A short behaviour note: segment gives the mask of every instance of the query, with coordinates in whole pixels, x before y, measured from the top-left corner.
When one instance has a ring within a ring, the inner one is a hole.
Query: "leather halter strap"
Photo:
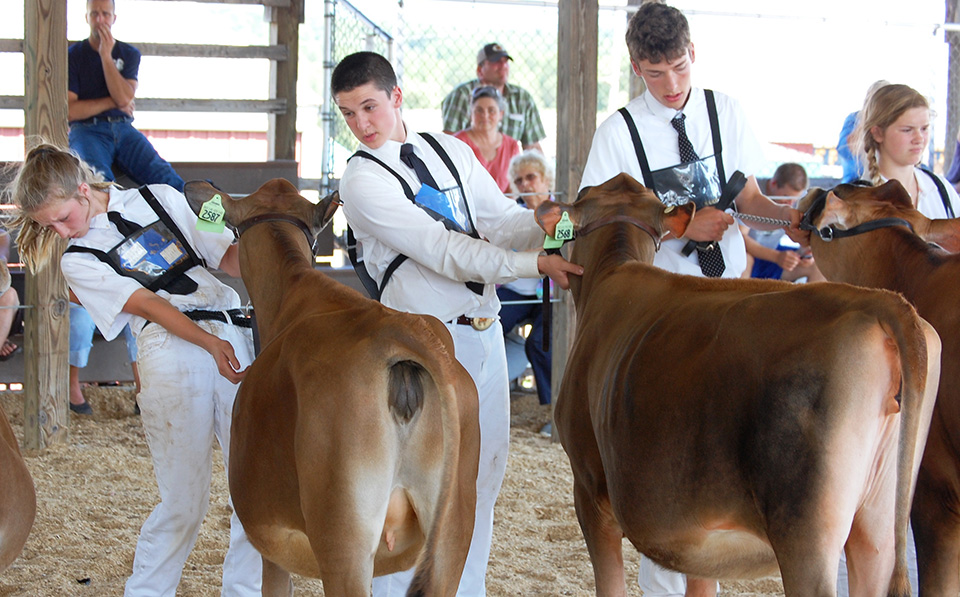
[[[311,232],[308,226],[300,219],[285,214],[277,213],[269,213],[251,218],[240,223],[236,228],[239,237],[250,228],[258,224],[268,222],[283,222],[290,223],[298,227],[305,235],[307,244],[310,250],[312,256],[315,252],[316,238]]]
[[[813,220],[817,218],[824,208],[829,191],[822,190],[803,215],[799,228],[814,233],[824,241],[828,242],[836,239],[854,236],[879,229],[902,226],[913,232],[912,225],[905,219],[893,217],[881,218],[865,222],[849,229],[841,229],[831,225],[820,229],[813,225]]]
[[[624,215],[614,215],[591,222],[575,231],[578,236],[584,236],[594,231],[599,228],[616,223],[626,223],[634,226],[646,232],[654,241],[656,250],[659,251],[660,247],[660,237],[655,229],[647,223],[630,216]]]
[[[278,221],[290,223],[296,225],[305,235],[308,246],[313,247],[314,241],[309,227],[300,219],[285,214],[275,213],[268,213],[245,220],[237,226],[237,233],[240,236],[250,228],[257,224],[274,221]]]

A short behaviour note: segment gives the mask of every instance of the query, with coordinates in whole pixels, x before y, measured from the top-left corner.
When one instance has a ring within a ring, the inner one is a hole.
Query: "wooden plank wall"
[[[25,313],[24,416],[24,449],[39,449],[51,444],[65,441],[69,419],[68,394],[69,311],[65,283],[57,261],[26,278],[24,304],[28,306]],[[270,114],[270,159],[294,159],[296,139],[296,89],[299,28],[303,15],[304,0],[187,0],[231,4],[252,4],[264,6],[271,21],[271,46],[236,47],[180,44],[142,44],[146,54],[205,57],[264,58],[271,60],[271,100],[138,99],[139,109],[167,110],[262,112]],[[67,144],[67,15],[65,0],[25,0],[24,40],[0,40],[0,52],[24,52],[25,96],[0,96],[0,108],[24,109],[26,144],[29,149],[39,137],[62,146]]]

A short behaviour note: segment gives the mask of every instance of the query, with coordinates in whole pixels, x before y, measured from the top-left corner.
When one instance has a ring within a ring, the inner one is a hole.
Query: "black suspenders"
[[[147,186],[145,185],[138,189],[141,195],[163,224],[174,234],[187,255],[187,259],[177,265],[172,267],[152,282],[143,286],[154,293],[158,290],[166,290],[172,294],[189,294],[197,289],[197,283],[185,275],[186,271],[196,266],[206,266],[205,262],[198,256],[181,231]],[[67,248],[64,252],[88,253],[93,255],[103,262],[111,266],[119,275],[127,277],[134,277],[111,259],[106,252],[94,248],[74,245]],[[132,226],[138,230],[144,227],[124,220],[117,212],[108,212],[108,219],[117,226],[125,238],[129,236],[130,232],[123,229]]]
[[[954,211],[951,204],[947,190],[940,178],[927,168],[921,165],[919,169],[929,176],[933,181],[937,188],[948,218],[955,219]]]
[[[713,90],[705,89],[704,92],[711,130],[714,154],[721,189],[726,185],[726,178],[721,154],[722,148],[718,116],[714,94]],[[643,184],[656,192],[652,175],[635,122],[625,106],[617,110],[626,122],[641,170],[643,178]]]
[[[370,297],[379,301],[385,286],[396,270],[408,257],[402,254],[398,254],[385,270],[379,286],[366,269],[363,263],[359,258],[356,239],[350,226],[347,225],[347,248],[348,256],[360,280]],[[448,154],[434,137],[427,133],[420,133],[421,137],[430,145],[439,156],[453,176],[457,183],[464,203],[471,229],[467,236],[479,239],[459,173]],[[358,156],[373,161],[389,172],[398,180],[405,195],[415,205],[415,195],[409,185],[402,176],[378,158],[363,150],[358,150],[350,159]],[[477,295],[483,295],[484,284],[477,282],[465,282],[466,287]],[[449,222],[440,220],[449,229],[453,229]]]

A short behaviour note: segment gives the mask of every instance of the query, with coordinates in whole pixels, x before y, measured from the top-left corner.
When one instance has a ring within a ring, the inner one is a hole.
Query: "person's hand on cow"
[[[790,221],[790,225],[784,228],[786,235],[793,241],[801,245],[801,247],[810,247],[810,231],[800,229],[800,223],[803,216],[802,212],[790,207],[785,207],[785,215],[782,219]]]
[[[735,221],[732,215],[728,214],[713,207],[707,207],[697,210],[695,214],[683,235],[684,238],[700,242],[718,241],[722,238],[725,232]]]
[[[240,363],[235,354],[233,346],[229,342],[209,333],[210,339],[209,344],[203,346],[215,359],[220,374],[232,383],[237,384],[242,380],[249,368],[240,369]]]
[[[569,274],[577,275],[579,276],[583,274],[583,267],[577,264],[571,263],[558,254],[548,254],[538,256],[538,268],[541,274],[546,275],[555,282],[563,289],[569,289]]]
[[[240,363],[230,343],[208,332],[173,306],[170,302],[151,291],[141,287],[129,297],[122,310],[127,313],[139,316],[151,322],[162,326],[170,333],[201,348],[213,356],[220,374],[234,384],[239,383],[246,373],[247,369],[240,370]]]

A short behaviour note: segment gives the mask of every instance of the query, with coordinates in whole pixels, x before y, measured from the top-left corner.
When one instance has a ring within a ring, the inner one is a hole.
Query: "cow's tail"
[[[916,473],[926,440],[938,376],[929,375],[928,365],[934,365],[934,371],[939,372],[940,339],[933,333],[937,340],[935,345],[928,345],[928,335],[925,330],[932,332],[932,328],[920,319],[913,307],[899,296],[891,294],[895,299],[889,302],[893,308],[879,317],[882,328],[896,342],[899,352],[902,377],[900,397],[901,404],[900,435],[897,470],[895,523],[895,541],[896,557],[887,597],[907,597],[911,592],[907,570],[906,549],[909,515],[916,479]],[[933,392],[925,391],[928,383],[934,383]]]
[[[453,357],[452,342],[447,335],[449,350],[439,342],[437,348],[421,355],[417,359],[425,374],[430,376],[439,401],[443,441],[442,483],[431,528],[427,532],[425,545],[418,559],[413,580],[406,595],[427,596],[443,596],[455,594],[462,574],[473,533],[476,499],[476,483],[479,454],[479,431],[477,390],[470,376]],[[443,334],[447,330],[437,322]]]

